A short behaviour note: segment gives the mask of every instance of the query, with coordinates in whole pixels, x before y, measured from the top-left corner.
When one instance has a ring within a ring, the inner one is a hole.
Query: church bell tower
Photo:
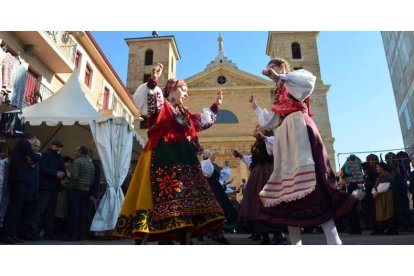
[[[176,76],[176,63],[180,58],[180,56],[174,36],[158,36],[158,32],[153,32],[153,37],[129,38],[125,39],[126,42],[129,48],[128,69],[127,76],[127,89],[133,94],[138,86],[143,83],[146,82],[151,73],[151,70],[156,63],[162,63],[164,67],[163,73],[159,79],[158,84],[162,89],[166,83],[167,80]]]
[[[293,70],[298,69],[304,69],[313,73],[317,77],[315,88],[310,98],[310,112],[314,115],[313,119],[319,130],[328,153],[329,159],[333,170],[336,171],[335,153],[333,145],[335,140],[332,136],[328,110],[327,96],[330,86],[324,84],[321,78],[320,67],[317,45],[317,39],[319,32],[275,32],[271,31],[268,36],[266,53],[271,59],[275,57],[280,57],[285,59]]]

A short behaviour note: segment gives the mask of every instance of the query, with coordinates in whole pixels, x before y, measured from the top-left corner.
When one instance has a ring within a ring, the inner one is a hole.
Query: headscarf
[[[174,78],[172,78],[168,80],[163,91],[163,95],[166,99],[167,98],[170,92],[175,90],[176,89],[185,85],[187,84],[183,81],[185,80],[181,80]]]

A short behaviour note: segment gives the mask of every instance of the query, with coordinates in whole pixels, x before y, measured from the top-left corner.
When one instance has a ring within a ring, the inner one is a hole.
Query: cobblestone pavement
[[[351,235],[347,233],[340,233],[340,237],[344,245],[414,245],[414,230],[409,231],[402,231],[397,235],[391,236],[379,235],[371,236],[369,231],[363,231],[361,235]],[[116,239],[108,238],[106,239],[95,239],[80,241],[76,241],[68,242],[70,241],[51,240],[29,241],[16,245],[16,246],[23,245],[134,245],[134,241],[129,239]],[[259,245],[261,241],[253,241],[247,238],[251,235],[247,234],[230,233],[225,235],[231,245]],[[325,238],[323,233],[319,234],[302,234],[302,240],[304,245],[322,245],[326,244]],[[192,239],[193,245],[219,245],[219,243],[210,239],[204,238],[204,241],[200,241],[196,239]],[[149,242],[148,245],[157,245],[157,242]]]

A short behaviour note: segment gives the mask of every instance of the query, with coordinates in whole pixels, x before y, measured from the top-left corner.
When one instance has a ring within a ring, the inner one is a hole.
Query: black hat
[[[56,140],[52,142],[52,146],[53,145],[63,148],[61,147],[64,147],[63,143],[61,141],[57,140]]]
[[[371,164],[368,162],[363,162],[362,164],[362,168],[365,169],[367,169],[372,168]]]
[[[24,133],[23,138],[24,139],[31,139],[36,138],[36,135],[35,135],[31,133]]]
[[[384,170],[389,172],[390,171],[390,167],[386,164],[388,163],[382,162],[380,162],[376,165],[379,166],[384,169]]]

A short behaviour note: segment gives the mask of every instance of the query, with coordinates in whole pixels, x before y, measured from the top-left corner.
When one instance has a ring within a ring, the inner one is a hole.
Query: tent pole
[[[63,124],[59,124],[51,133],[44,143],[42,143],[41,151],[43,151],[45,146],[46,145],[53,139],[62,128],[63,126]]]

